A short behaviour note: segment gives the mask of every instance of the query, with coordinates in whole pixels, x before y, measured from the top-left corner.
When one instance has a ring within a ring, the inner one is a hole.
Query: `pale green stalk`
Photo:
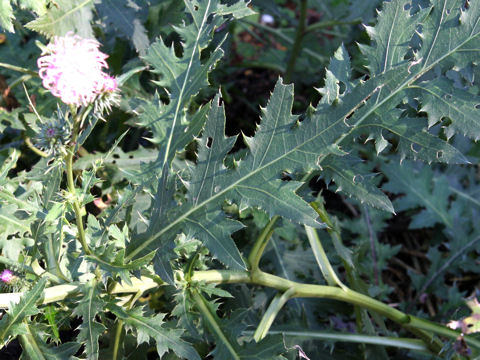
[[[74,116],[74,120],[73,132],[70,144],[66,150],[67,153],[65,157],[66,170],[68,191],[72,200],[72,204],[75,214],[78,235],[78,239],[86,255],[93,255],[87,243],[86,238],[83,221],[83,214],[85,210],[81,205],[77,197],[73,175],[73,160],[75,153],[76,142],[78,138],[81,123],[89,108],[85,108],[83,112],[75,115],[72,109],[72,116]]]

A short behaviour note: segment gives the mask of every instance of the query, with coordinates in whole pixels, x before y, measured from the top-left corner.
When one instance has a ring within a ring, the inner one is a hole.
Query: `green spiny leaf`
[[[149,40],[144,27],[138,16],[142,8],[132,1],[120,0],[102,0],[101,2],[96,4],[96,8],[99,13],[100,17],[105,18],[106,23],[113,25],[120,33],[131,41],[138,53],[139,52],[142,56],[149,44]]]
[[[480,15],[480,4],[474,1],[470,3],[468,9],[465,9],[465,2],[461,0],[439,0],[434,3],[433,8],[422,23],[421,37],[422,41],[421,47],[415,57],[420,61],[423,69],[431,69],[436,65],[441,63],[447,66],[455,65],[461,68],[470,62],[478,60],[478,54],[480,47],[480,27],[478,23],[478,19]]]
[[[81,344],[73,342],[68,342],[58,346],[48,346],[44,339],[42,337],[42,330],[36,329],[35,324],[25,324],[26,334],[21,335],[20,338],[23,352],[21,357],[25,356],[28,360],[63,360],[78,359],[74,356],[80,347]]]
[[[371,206],[390,212],[394,212],[393,206],[387,196],[377,188],[377,186],[371,180],[371,174],[366,173],[358,159],[355,159],[349,156],[340,157],[336,156],[331,156],[326,158],[322,165],[323,170],[322,175],[326,180],[333,179],[337,187],[337,191],[342,191],[355,198]]]
[[[328,69],[326,69],[325,86],[321,89],[318,90],[322,95],[321,103],[331,104],[339,98],[340,94],[340,89],[339,82],[342,82],[345,86],[345,92],[349,92],[352,86],[351,79],[351,68],[349,56],[347,51],[343,44],[336,51],[330,61]]]
[[[12,6],[12,2],[17,4],[23,9],[30,10],[34,11],[37,15],[42,15],[45,13],[48,0],[18,0],[14,1],[10,0],[0,0],[0,26],[9,31],[13,33],[14,29],[12,20],[15,19]]]
[[[84,291],[83,290],[84,296],[79,302],[73,313],[74,315],[82,318],[82,323],[79,327],[80,331],[77,337],[78,342],[85,343],[85,351],[88,359],[93,360],[98,359],[99,349],[98,338],[106,329],[104,325],[96,321],[95,318],[97,314],[103,311],[105,302],[100,296],[98,285],[95,281],[91,281],[83,285]]]
[[[248,9],[242,0],[229,7],[223,5],[217,0],[185,0],[186,12],[192,18],[192,22],[183,26],[174,27],[182,39],[183,55],[180,59],[175,54],[173,47],[166,47],[161,38],[150,46],[144,59],[151,66],[154,73],[160,74],[161,78],[156,83],[160,86],[166,87],[169,91],[170,101],[169,105],[164,105],[162,110],[157,113],[155,122],[167,122],[169,127],[164,154],[163,165],[172,159],[178,149],[172,146],[174,133],[184,120],[185,116],[185,109],[192,96],[196,95],[201,89],[208,86],[207,75],[215,66],[218,61],[223,55],[223,51],[217,46],[206,61],[200,62],[200,52],[207,47],[212,39],[214,29],[226,21],[223,15],[233,14],[240,17],[244,8]],[[158,143],[161,139],[161,133],[159,138],[154,130],[152,141]],[[244,13],[249,11],[244,9]]]
[[[419,172],[407,162],[400,164],[395,161],[382,167],[389,180],[382,188],[393,193],[402,193],[406,195],[395,200],[394,204],[397,211],[403,211],[409,209],[420,207],[426,208],[415,216],[409,227],[413,229],[433,226],[436,222],[445,224],[448,228],[453,225],[451,217],[448,212],[448,184],[444,178],[440,178],[435,183],[433,180],[433,171],[425,165]]]
[[[55,0],[55,4],[49,8],[45,14],[27,24],[26,27],[32,30],[39,32],[49,38],[56,36],[65,36],[66,33],[70,31],[74,31],[83,38],[92,38],[94,37],[90,22],[92,18],[93,0]]]
[[[361,45],[360,48],[367,57],[369,61],[369,68],[372,74],[379,74],[392,68],[405,61],[404,57],[410,49],[409,44],[419,24],[428,14],[429,8],[421,10],[412,15],[411,12],[409,1],[399,0],[384,2],[382,10],[379,14],[377,24],[373,27],[366,26],[367,31],[374,44],[373,46],[369,46]]]
[[[155,255],[154,251],[142,257],[126,263],[124,259],[125,249],[121,249],[114,252],[115,244],[111,244],[101,256],[87,256],[87,259],[99,265],[102,270],[106,271],[107,275],[112,277],[115,279],[117,275],[128,284],[131,285],[131,283],[129,271],[134,271],[140,269],[151,262]]]
[[[25,334],[27,331],[23,323],[24,319],[29,316],[35,315],[40,312],[36,305],[42,297],[46,282],[46,278],[41,278],[33,287],[32,289],[24,293],[17,304],[13,305],[7,312],[0,321],[0,347],[3,347],[9,339],[20,334]]]
[[[117,317],[123,320],[128,329],[136,329],[137,335],[137,343],[140,344],[144,342],[148,342],[151,337],[156,341],[157,352],[160,358],[170,349],[174,351],[177,356],[187,359],[200,359],[199,355],[191,345],[180,338],[183,333],[182,329],[174,329],[167,327],[164,321],[165,314],[157,314],[152,317],[145,317],[141,308],[135,308],[127,311],[116,305],[110,303],[109,308]]]
[[[235,249],[234,244],[224,232],[227,227],[218,226],[223,216],[217,208],[226,200],[238,201],[241,209],[250,206],[264,208],[270,216],[280,215],[296,222],[316,227],[320,225],[316,220],[316,213],[294,192],[301,184],[294,181],[281,181],[281,175],[284,171],[293,173],[315,169],[326,156],[332,153],[341,153],[337,144],[344,138],[350,126],[345,119],[354,113],[352,123],[363,121],[372,110],[365,106],[358,110],[365,101],[381,87],[392,87],[405,76],[406,68],[404,72],[397,70],[369,81],[357,87],[344,97],[342,103],[332,106],[322,104],[300,124],[291,113],[293,101],[293,85],[285,86],[279,81],[263,114],[262,122],[253,138],[246,139],[251,153],[233,169],[227,169],[223,164],[225,155],[233,144],[233,139],[224,137],[224,116],[222,107],[217,104],[218,98],[213,104],[202,138],[199,143],[199,160],[192,173],[192,178],[189,183],[188,203],[179,208],[168,209],[168,199],[165,189],[171,192],[172,186],[162,186],[156,198],[158,209],[152,213],[149,230],[135,239],[129,247],[129,256],[134,256],[156,242],[154,249],[162,244],[168,244],[178,233],[182,231],[205,242],[210,251],[226,264],[236,268],[242,268],[243,261],[238,255],[238,251],[225,251],[226,247]],[[388,97],[389,91],[383,93]]]
[[[421,111],[425,111],[428,115],[428,122],[430,127],[441,121],[445,117],[451,118],[451,122],[446,131],[449,137],[458,132],[476,140],[480,139],[480,121],[471,121],[480,117],[480,102],[477,95],[472,94],[464,90],[454,87],[451,81],[444,77],[440,77],[432,80],[417,83],[411,87],[414,96],[419,96],[422,103]]]
[[[358,130],[359,133],[369,133],[367,141],[374,138],[377,154],[383,151],[390,144],[387,134],[393,135],[397,143],[396,151],[400,154],[401,159],[408,158],[416,159],[428,162],[461,163],[468,163],[468,161],[459,150],[437,136],[433,135],[425,130],[425,118],[416,118],[402,117],[402,111],[394,109],[379,116],[373,116],[366,120]]]
[[[1,0],[0,3],[0,25],[5,29],[11,32],[15,31],[14,30],[12,20],[14,19],[13,10],[10,0]]]

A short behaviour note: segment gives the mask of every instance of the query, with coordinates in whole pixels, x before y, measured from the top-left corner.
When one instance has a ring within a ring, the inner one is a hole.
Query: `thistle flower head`
[[[0,274],[0,279],[3,283],[7,284],[11,283],[11,282],[14,278],[13,272],[11,270],[7,269],[6,269],[1,273]]]
[[[39,74],[42,80],[43,85],[46,89],[50,90],[53,95],[60,98],[64,103],[78,106],[83,105],[85,106],[95,101],[98,95],[107,92],[114,92],[117,86],[116,80],[102,70],[109,67],[106,62],[107,55],[98,50],[100,45],[96,40],[90,39],[84,39],[71,33],[67,33],[66,37],[55,37],[53,41],[46,47],[46,50],[38,60]]]

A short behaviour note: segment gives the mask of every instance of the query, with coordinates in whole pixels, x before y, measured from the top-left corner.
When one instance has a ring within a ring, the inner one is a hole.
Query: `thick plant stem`
[[[72,198],[72,204],[75,214],[76,222],[78,233],[78,238],[84,251],[86,255],[91,255],[92,253],[87,243],[85,233],[82,215],[82,208],[79,201],[77,197],[73,175],[73,161],[76,143],[79,133],[80,124],[87,111],[86,110],[75,116],[74,121],[73,132],[70,146],[67,147],[67,154],[65,157],[67,181],[67,185],[69,193]]]
[[[117,322],[115,332],[115,337],[112,354],[112,360],[117,360],[119,355],[120,344],[122,336],[124,323],[122,319],[117,319]]]
[[[84,251],[86,255],[91,255],[92,253],[86,241],[84,226],[82,216],[82,210],[79,202],[77,198],[73,176],[73,155],[74,145],[67,150],[67,155],[65,159],[66,164],[67,182],[68,189],[72,198],[73,196],[72,204],[75,214],[78,233],[78,238],[81,244]]]
[[[294,43],[290,53],[290,56],[288,60],[287,67],[285,75],[285,82],[290,84],[295,66],[296,61],[300,53],[301,49],[301,44],[305,33],[305,29],[307,9],[307,0],[300,0],[300,11],[297,29],[296,28],[296,33]]]
[[[115,337],[113,349],[112,354],[112,360],[116,360],[119,359],[119,355],[120,347],[123,341],[123,334],[124,322],[121,318],[117,318],[117,323],[115,331]],[[124,305],[126,309],[131,309],[135,303],[137,299],[141,296],[143,292],[139,289],[135,294],[133,294],[129,301]]]
[[[259,263],[262,256],[265,248],[274,231],[273,227],[278,219],[278,216],[273,216],[267,224],[257,239],[252,249],[248,258],[249,264],[252,271],[254,271],[259,268]]]
[[[434,339],[432,333],[456,340],[460,333],[429,321],[417,318],[406,314],[381,302],[353,290],[349,289],[346,290],[335,286],[318,285],[297,283],[277,276],[259,271],[255,273],[243,272],[227,270],[226,271],[214,270],[208,271],[198,271],[193,274],[192,281],[204,281],[207,283],[246,283],[268,287],[284,292],[290,289],[289,296],[291,298],[299,297],[320,298],[332,299],[345,302],[377,313],[397,323],[421,339],[434,352],[438,354],[442,347],[442,344]],[[480,342],[472,337],[464,336],[465,342],[470,346],[480,349]]]

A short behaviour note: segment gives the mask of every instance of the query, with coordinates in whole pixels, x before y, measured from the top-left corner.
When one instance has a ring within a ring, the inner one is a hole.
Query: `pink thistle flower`
[[[14,277],[13,272],[7,269],[6,269],[1,273],[0,274],[0,280],[5,283],[8,284],[12,281]]]
[[[45,88],[51,91],[54,96],[58,97],[66,104],[70,104],[78,106],[83,105],[85,106],[93,102],[99,94],[106,92],[112,92],[116,89],[117,85],[115,78],[111,77],[102,70],[109,67],[106,62],[107,55],[98,50],[100,45],[95,39],[84,39],[70,32],[64,37],[55,37],[53,41],[47,47],[47,51],[42,54],[43,56],[38,59],[37,64],[39,68],[39,75]]]

